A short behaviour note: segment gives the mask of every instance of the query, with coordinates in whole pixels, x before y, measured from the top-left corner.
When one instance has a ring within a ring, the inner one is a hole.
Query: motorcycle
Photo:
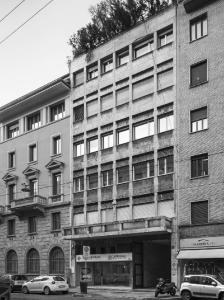
[[[158,283],[156,286],[155,295],[156,298],[158,295],[159,294],[170,294],[171,296],[175,296],[177,288],[174,282],[166,283],[166,282],[163,278],[159,278]]]

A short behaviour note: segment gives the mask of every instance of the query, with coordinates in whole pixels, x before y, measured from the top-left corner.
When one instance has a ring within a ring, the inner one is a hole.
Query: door
[[[218,290],[217,284],[215,280],[211,278],[206,276],[202,276],[201,279],[202,286],[201,290],[202,292],[202,296],[207,298],[218,298]]]
[[[29,291],[33,292],[31,291],[38,291],[39,283],[41,279],[37,278],[39,279],[34,279],[30,282],[28,286],[27,286],[29,290]]]
[[[133,246],[133,287],[136,288],[142,288],[143,286],[143,247],[142,243],[134,243]]]

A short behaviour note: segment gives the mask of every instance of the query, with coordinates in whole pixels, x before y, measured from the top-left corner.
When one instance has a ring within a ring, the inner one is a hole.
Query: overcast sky
[[[89,7],[99,2],[99,0],[55,0],[7,40],[1,43],[2,40],[50,1],[48,0],[25,0],[18,8],[0,23],[0,106],[5,104],[67,73],[68,72],[67,61],[67,56],[72,56],[72,48],[68,44],[69,37],[81,27],[90,21]],[[16,6],[23,0],[0,0],[0,20]]]

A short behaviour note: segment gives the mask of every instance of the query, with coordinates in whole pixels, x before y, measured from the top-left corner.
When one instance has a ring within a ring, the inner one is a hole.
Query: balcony
[[[0,206],[0,223],[2,223],[3,219],[3,215],[5,212],[5,207],[1,205]]]
[[[20,199],[15,200],[11,202],[11,211],[15,213],[15,215],[16,215],[21,218],[31,216],[44,216],[45,214],[45,208],[48,203],[47,199],[44,197],[37,195],[33,195],[35,196],[31,196]]]
[[[190,13],[199,9],[216,1],[217,0],[185,0],[184,3],[184,7],[187,13]]]

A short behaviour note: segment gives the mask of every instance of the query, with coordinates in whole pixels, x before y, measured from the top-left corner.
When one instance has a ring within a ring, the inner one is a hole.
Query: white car
[[[182,284],[181,283],[180,293],[183,300],[189,300],[193,297],[196,297],[204,299],[205,298],[212,298],[222,300],[224,300],[224,280],[222,277],[213,275],[201,274],[197,275],[186,275]]]
[[[44,275],[46,276],[42,276],[36,277],[29,281],[24,284],[23,283],[22,290],[24,294],[35,292],[33,293],[45,293],[43,294],[48,295],[51,293],[57,292],[61,292],[65,294],[69,292],[69,287],[64,278],[60,276],[50,276]]]

